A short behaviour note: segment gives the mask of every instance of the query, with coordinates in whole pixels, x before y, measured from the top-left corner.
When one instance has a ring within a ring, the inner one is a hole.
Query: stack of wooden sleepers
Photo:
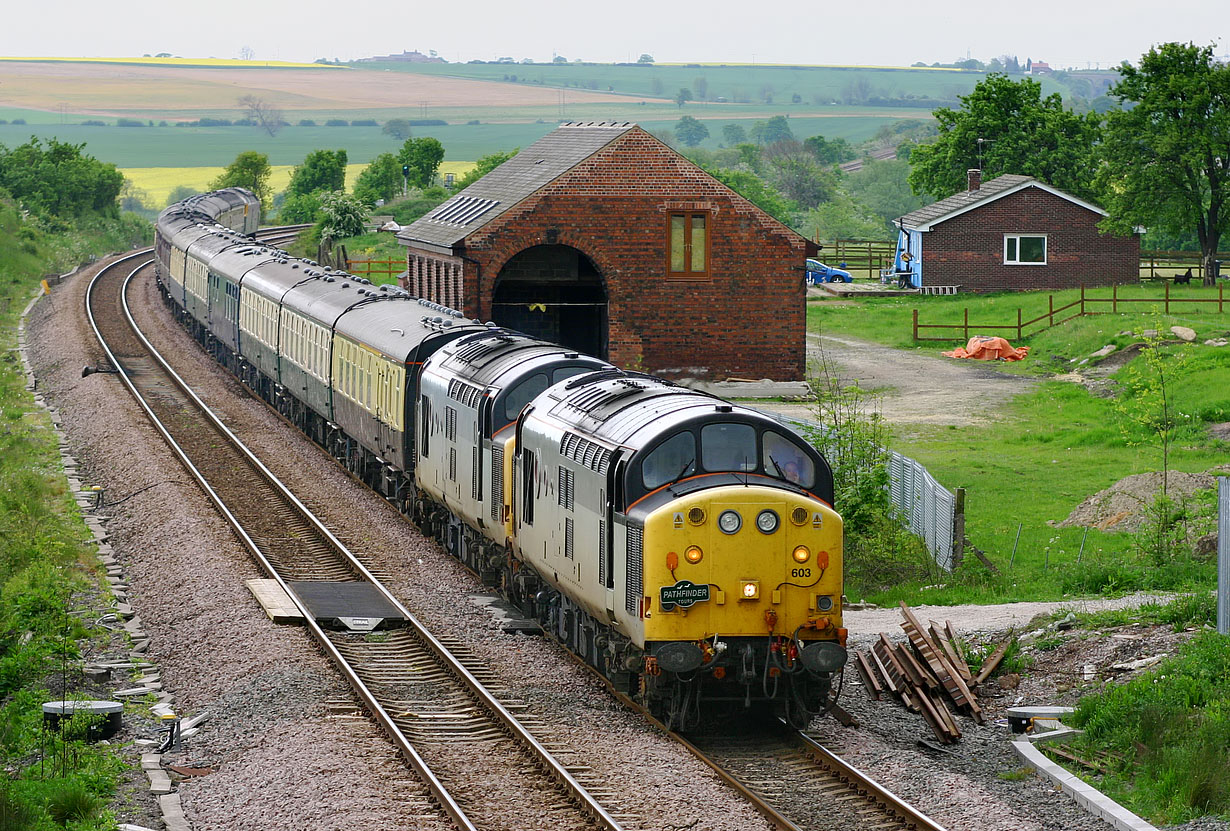
[[[986,662],[977,675],[972,674],[964,659],[951,622],[942,625],[932,620],[925,629],[903,601],[901,607],[904,620],[901,625],[907,637],[905,643],[894,643],[882,632],[870,651],[854,653],[854,664],[869,695],[877,701],[886,692],[898,698],[911,711],[920,713],[941,742],[947,744],[955,742],[961,735],[952,711],[963,711],[982,724],[983,716],[973,690],[991,674],[1001,661],[1010,641],[1006,640]]]

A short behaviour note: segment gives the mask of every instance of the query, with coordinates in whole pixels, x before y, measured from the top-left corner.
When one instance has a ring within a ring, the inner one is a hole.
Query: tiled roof
[[[977,191],[964,191],[904,215],[899,220],[905,227],[913,229],[934,224],[951,214],[960,212],[985,202],[993,201],[1015,187],[1037,181],[1027,176],[1005,174],[983,183]]]
[[[578,122],[562,125],[426,215],[400,231],[396,237],[404,244],[440,250],[450,249],[457,243],[634,128],[635,124],[628,122]]]

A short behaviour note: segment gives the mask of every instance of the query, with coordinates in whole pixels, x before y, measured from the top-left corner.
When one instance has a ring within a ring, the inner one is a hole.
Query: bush
[[[16,118],[11,121],[11,124],[16,126],[19,125],[26,125],[27,121],[23,118]]]
[[[349,122],[344,119],[338,119],[329,119],[325,122],[325,126],[332,127],[344,127],[349,126]]]
[[[86,120],[82,122],[82,126],[91,126],[104,127],[108,126],[106,122],[99,120],[90,119],[92,120]]]
[[[441,119],[410,119],[409,124],[414,127],[423,126],[447,126],[448,122]],[[478,123],[477,120],[471,123]]]
[[[315,121],[311,119],[303,119],[298,122],[298,126],[303,127],[312,127],[317,126]]]
[[[378,122],[373,119],[357,119],[350,122],[350,126],[355,127],[372,127],[379,126]]]
[[[206,127],[227,127],[232,126],[237,122],[233,122],[229,119],[202,117],[197,121],[197,126]]]
[[[137,119],[125,118],[118,118],[116,126],[122,127],[143,127],[147,126],[145,122]]]
[[[103,807],[102,800],[88,791],[84,784],[75,780],[69,780],[54,792],[48,802],[48,812],[57,823],[66,827],[69,822],[79,822],[92,819],[100,813]]]

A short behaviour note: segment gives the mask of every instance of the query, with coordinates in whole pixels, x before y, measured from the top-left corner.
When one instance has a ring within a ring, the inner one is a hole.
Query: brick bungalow
[[[623,367],[639,368],[669,377],[802,379],[805,370],[804,262],[816,247],[631,122],[564,124],[399,233],[397,240],[408,248],[405,287],[414,294],[463,311],[469,317],[489,320],[606,358]]]
[[[1108,214],[1102,209],[1030,177],[1006,174],[981,184],[979,170],[969,170],[968,190],[900,217],[895,267],[898,272],[910,272],[913,286],[956,285],[961,290],[974,292],[1102,286],[1138,281],[1140,244],[1138,235],[1122,236],[1103,233],[1096,226]]]

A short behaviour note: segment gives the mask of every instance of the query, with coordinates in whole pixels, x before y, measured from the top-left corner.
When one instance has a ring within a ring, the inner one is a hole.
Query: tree
[[[845,177],[848,192],[872,213],[880,219],[884,229],[889,229],[893,220],[923,206],[926,201],[912,192],[908,184],[909,167],[908,162],[896,159],[883,161],[868,159],[860,170]]]
[[[239,56],[241,60],[250,61],[254,59],[255,53],[253,49],[249,46],[246,45],[241,47]]]
[[[366,207],[355,197],[340,191],[322,194],[318,226],[321,241],[327,247],[331,247],[335,241],[363,234],[368,215]]]
[[[184,185],[179,185],[174,188],[168,196],[164,206],[168,207],[201,192],[197,189]]]
[[[693,88],[698,99],[703,100],[707,100],[708,86],[707,78],[703,76],[700,76],[693,79]]]
[[[1107,113],[1103,176],[1111,218],[1108,228],[1128,234],[1136,224],[1155,224],[1172,232],[1195,231],[1205,265],[1204,285],[1214,285],[1212,265],[1222,235],[1230,229],[1230,67],[1215,62],[1212,46],[1198,47],[1193,44],[1166,43],[1145,53],[1138,68],[1125,63],[1120,69],[1121,79],[1109,93],[1126,107]]]
[[[674,99],[680,109],[687,102],[692,100],[693,98],[691,90],[686,88],[680,88],[676,94]]]
[[[652,64],[655,62],[653,56],[647,53],[642,53],[636,62],[639,64]]]
[[[395,118],[387,121],[381,131],[399,141],[404,141],[412,136],[412,125],[408,119],[400,118]]]
[[[76,145],[48,139],[45,146],[39,138],[32,139],[10,151],[0,144],[0,190],[18,201],[22,207],[36,214],[70,217],[94,213],[113,215],[116,211],[116,200],[124,184],[124,178],[113,164],[101,162],[83,152],[84,144]]]
[[[267,132],[270,137],[275,136],[284,124],[281,110],[275,106],[253,95],[247,95],[238,99],[238,105],[245,113],[245,117]]]
[[[842,138],[827,139],[823,136],[817,135],[805,139],[803,143],[804,148],[814,156],[821,163],[833,165],[856,158],[857,154],[846,139]]]
[[[683,116],[677,123],[675,127],[675,133],[678,140],[688,147],[695,147],[709,137],[709,130],[702,122],[691,116]]]
[[[310,193],[285,193],[284,198],[279,206],[277,214],[279,222],[287,224],[296,223],[315,223],[320,219],[322,199],[326,191],[318,191]]]
[[[468,187],[504,163],[517,155],[519,148],[515,148],[511,151],[498,152],[481,157],[477,160],[475,167],[466,173],[456,184],[455,188],[458,192]]]
[[[778,141],[770,146],[763,155],[768,164],[768,177],[780,192],[804,207],[812,207],[831,199],[837,191],[837,181],[832,169],[821,165],[798,141]]]
[[[555,55],[552,60],[552,63],[557,64],[565,64],[568,62],[565,56],[559,55]]]
[[[343,148],[335,151],[323,150],[316,150],[309,153],[301,164],[294,169],[287,190],[289,194],[306,195],[321,191],[344,190],[347,160],[347,153]]]
[[[267,155],[254,151],[245,151],[238,154],[235,160],[210,185],[210,189],[217,189],[229,187],[243,187],[249,189],[262,203],[262,214],[271,203],[270,179],[272,172]]]
[[[400,163],[393,153],[384,153],[377,156],[358,176],[353,189],[354,195],[368,207],[374,207],[377,201],[389,202],[401,191],[403,183]]]
[[[398,155],[398,161],[403,165],[408,165],[410,169],[408,178],[410,185],[422,188],[430,186],[434,180],[445,155],[445,151],[441,143],[433,137],[407,139]]]
[[[1099,117],[1093,114],[1079,115],[1064,107],[1059,93],[1042,98],[1040,83],[1027,78],[1015,83],[1002,74],[991,74],[977,84],[969,96],[961,96],[961,110],[942,108],[933,111],[939,126],[939,135],[935,142],[915,147],[910,156],[911,171],[909,181],[915,193],[926,193],[939,200],[967,188],[967,170],[981,167],[984,181],[1005,173],[1030,176],[1081,198],[1098,201],[1094,182],[1097,166],[1095,147],[1100,135]]]
[[[772,216],[787,225],[792,223],[799,207],[754,173],[748,171],[702,166],[710,175]]]
[[[727,145],[732,147],[747,141],[746,131],[742,125],[732,123],[728,123],[722,126],[722,133],[724,141]]]
[[[754,123],[751,132],[752,139],[759,144],[766,146],[784,140],[793,140],[794,137],[786,117],[780,115],[771,117],[768,121],[758,121]]]

